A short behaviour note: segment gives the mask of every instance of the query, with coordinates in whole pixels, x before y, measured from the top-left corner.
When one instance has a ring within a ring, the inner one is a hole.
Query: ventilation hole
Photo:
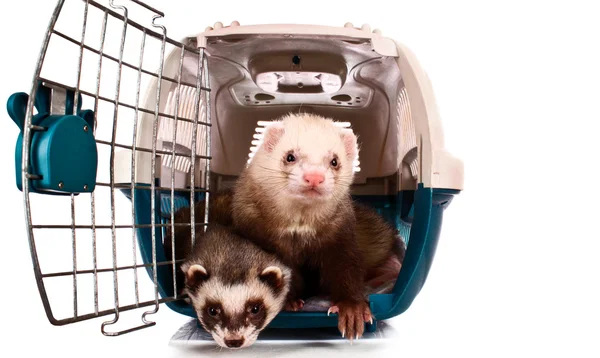
[[[253,102],[256,104],[257,104],[261,103],[258,101]]]
[[[356,97],[357,100],[360,100],[362,98],[360,97]]]
[[[299,56],[295,55],[297,56],[293,56],[292,61],[294,65],[299,65],[301,60]]]
[[[248,98],[245,99],[246,102],[250,102],[250,99]]]
[[[268,94],[263,93],[259,93],[254,96],[255,100],[259,101],[272,100],[276,97],[273,96]]]
[[[297,84],[298,88],[303,88],[303,86],[304,86],[302,82],[300,82]]]
[[[352,105],[352,102],[348,102],[348,105]]]
[[[351,96],[344,94],[340,94],[342,95],[337,95],[330,98],[334,101],[345,102],[348,102],[353,99],[352,98]]]
[[[360,100],[356,100],[356,103],[361,103],[361,101]]]
[[[250,98],[250,96],[249,95],[245,95],[245,98]]]
[[[341,102],[337,102],[338,105],[343,103]]]
[[[266,101],[267,105],[268,104],[272,103],[270,101]]]

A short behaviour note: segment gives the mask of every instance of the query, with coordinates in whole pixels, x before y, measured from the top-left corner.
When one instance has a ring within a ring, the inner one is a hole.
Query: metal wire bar
[[[45,37],[40,50],[30,90],[28,104],[26,110],[23,132],[22,161],[21,162],[23,195],[25,220],[28,229],[27,233],[36,281],[47,317],[53,323],[57,321],[53,316],[42,277],[32,228],[31,207],[29,198],[31,174],[29,171],[31,135],[31,122],[33,114],[34,100],[36,96],[38,87],[38,82],[43,64],[50,40],[51,35],[51,31],[54,27],[64,4],[64,0],[59,0],[50,19]]]
[[[58,36],[63,38],[68,41],[80,46],[89,51],[102,56],[117,63],[120,61],[118,59],[110,55],[106,54],[102,54],[97,50],[87,45],[81,43],[75,39],[57,30],[51,31]],[[143,73],[153,77],[158,78],[158,74],[154,73],[154,72],[143,69],[141,64],[138,66],[133,65],[125,61],[122,61],[122,65],[136,71],[140,71]],[[173,83],[177,83],[177,80],[163,75],[163,80],[168,81]],[[182,84],[192,87],[196,87],[192,84],[187,82],[182,82]],[[148,30],[143,29],[144,33]]]
[[[164,17],[164,13],[142,2],[138,0],[129,0],[153,12],[161,16],[162,17]]]
[[[77,274],[77,258],[75,220],[75,196],[72,192],[70,196],[71,204],[72,248],[73,270],[73,304],[74,316],[77,316],[78,305]],[[83,45],[85,38],[88,14],[88,2],[86,1],[84,9],[84,13],[81,36],[79,58],[78,62],[76,88],[74,95],[74,103],[72,111],[71,111],[73,115],[77,115],[77,111],[79,104],[79,90],[81,79],[81,75],[83,59]]]
[[[195,179],[195,175],[197,132],[197,125],[199,120],[202,78],[202,75],[204,52],[202,48],[199,53],[197,72],[196,94],[194,104],[194,121],[192,130],[191,159],[190,188],[190,204],[191,242],[191,251],[195,245],[196,234],[195,229],[195,185],[196,187]]]
[[[116,102],[120,106],[135,110],[135,106],[133,105],[118,101],[94,94],[84,90],[80,89],[80,93],[88,96],[98,98],[98,99],[108,103],[114,104]],[[50,80],[43,78],[39,79],[48,84],[69,90],[74,90],[73,87]],[[159,116],[167,118],[174,119],[174,116],[166,113],[159,112]],[[143,108],[139,108],[138,110],[145,113],[154,115],[154,111]],[[194,123],[193,119],[179,118],[180,121],[185,121],[190,123]],[[197,124],[205,125],[209,125],[208,123],[200,122]]]
[[[152,145],[151,170],[151,219],[152,231],[151,229],[152,247],[153,279],[155,295],[155,306],[153,310],[144,312],[142,316],[142,321],[146,324],[155,324],[155,322],[151,322],[146,319],[147,315],[157,313],[159,309],[158,284],[156,250],[156,198],[155,200],[156,193],[155,189],[156,185],[155,181],[156,175],[156,143],[157,139],[159,115],[162,81],[162,76],[164,68],[164,58],[166,42],[166,29],[163,25],[158,25],[154,22],[158,19],[163,17],[159,15],[154,15],[152,22],[153,26],[162,30],[161,55],[160,54],[159,74],[156,92],[156,96],[155,113],[153,122]]]
[[[96,208],[95,201],[95,192],[92,192],[91,199],[92,240],[93,244],[93,264],[95,272],[97,268],[97,241],[95,223],[95,215],[96,217],[95,208]],[[99,93],[100,89],[101,75],[103,56],[99,56],[98,68],[96,76],[96,93],[94,97],[95,102],[94,107],[94,116],[95,118],[93,132],[95,137],[98,120]],[[105,11],[103,18],[100,43],[100,54],[103,54],[107,27],[108,14]],[[96,271],[94,274],[94,303],[95,311],[97,314],[99,309],[98,288],[98,276]]]
[[[110,178],[111,188],[110,192],[111,210],[112,240],[113,272],[114,296],[115,316],[112,321],[103,322],[101,329],[104,334],[110,334],[105,331],[105,325],[111,325],[117,322],[119,318],[119,299],[118,290],[117,259],[115,209],[114,169],[115,159],[115,149],[114,145],[116,141],[117,122],[119,109],[118,100],[120,96],[120,89],[122,65],[122,60],[124,49],[127,27],[127,22],[124,22],[121,37],[119,56],[119,65],[117,71],[117,76],[114,100],[113,122],[111,144],[112,142],[110,157]],[[122,10],[124,14],[124,18],[127,19],[128,11],[124,6],[116,5],[114,4],[113,0],[110,0],[110,6],[114,8]]]
[[[171,225],[172,223],[171,230],[171,258],[173,262],[172,270],[173,290],[175,297],[177,294],[177,285],[175,259],[175,185],[175,167],[174,164],[171,168]],[[183,62],[185,55],[185,49],[182,45],[178,73],[178,82],[176,90],[176,100],[174,116],[175,117],[173,129],[172,142],[172,163],[175,163],[176,150],[177,126],[179,111],[181,91],[181,83],[183,66]]]
[[[64,225],[54,224],[52,225],[32,225],[32,229],[70,229],[74,226],[70,225]],[[75,229],[112,229],[113,225],[74,225]],[[152,224],[135,224],[131,225],[115,225],[115,229],[127,229],[144,228],[148,228],[152,227]],[[175,223],[175,226],[190,226],[190,223]],[[155,224],[156,227],[167,227],[172,224]],[[195,223],[198,225],[202,225],[204,223]]]
[[[131,188],[131,184],[120,184],[116,183],[115,182],[114,187],[118,189],[127,189]],[[148,186],[140,185],[135,185],[134,189],[148,190],[152,190],[152,188]],[[155,190],[160,191],[167,191],[171,189],[169,187],[155,186]],[[96,186],[110,187],[112,185],[109,183],[97,182]],[[179,188],[176,190],[183,192],[188,192],[192,189],[184,188]],[[207,190],[205,189],[196,189],[196,191],[201,191],[203,192]]]
[[[57,325],[64,325],[80,321],[83,321],[114,313],[117,311],[114,309],[110,309],[108,310],[104,310],[97,313],[81,315],[82,316],[75,317],[59,320],[54,320],[53,323]],[[121,311],[126,311],[138,308],[142,308],[156,304],[155,299],[154,300],[142,302],[137,305],[133,304],[119,307]],[[135,327],[128,329],[115,333],[107,333],[107,335],[114,336],[132,332],[149,326],[143,325],[141,326]],[[158,304],[171,302],[176,301],[182,299],[182,297],[173,298],[169,297],[167,298],[163,298],[158,300]]]
[[[143,60],[146,38],[146,28],[142,32],[142,40],[140,48],[138,77],[136,87],[136,100],[134,121],[133,128],[132,148],[131,169],[131,194],[132,210],[132,223],[135,223],[135,187],[136,177],[135,166],[136,152],[137,138],[139,111],[140,90],[141,82],[141,68]],[[136,238],[136,234],[135,230],[132,230],[132,241],[134,265],[137,265]],[[134,280],[136,304],[139,304],[139,291],[137,271],[136,269],[134,272]]]
[[[126,149],[133,150],[132,146],[125,145],[123,144],[115,143],[114,146],[117,147]],[[141,147],[135,147],[135,150],[143,152],[152,153],[153,153],[153,150]],[[173,153],[170,151],[160,150],[156,149],[155,152],[157,154],[171,155]],[[96,139],[96,143],[101,144],[110,145],[108,146],[113,146],[112,142]],[[176,153],[177,156],[182,156],[189,157],[189,155],[184,154]],[[206,159],[212,159],[205,156],[201,156],[199,155],[196,157]]]
[[[80,47],[77,74],[77,78],[75,91],[74,98],[74,104],[72,112],[73,116],[77,114],[77,109],[79,105],[79,90],[81,78],[81,73],[83,61],[83,53],[87,24],[89,3],[90,2],[86,1],[84,11],[84,16],[83,20],[81,36],[81,40],[79,43]]]
[[[210,160],[206,160],[205,173],[205,187],[206,191],[205,198],[205,213],[204,222],[208,224],[209,203],[210,191]],[[202,53],[204,60],[204,70],[203,75],[204,83],[204,87],[209,88],[210,86],[209,70],[208,65],[208,59],[205,55],[205,49],[203,48],[199,51]],[[205,99],[206,122],[211,123],[210,91],[204,91]],[[211,139],[212,127],[206,127],[206,151],[205,153],[206,157],[211,157]],[[208,228],[206,224],[204,227],[204,232]]]
[[[162,41],[163,35],[151,30],[140,24],[132,20],[127,18],[120,14],[114,11],[109,9],[93,0],[89,0],[89,4],[103,11],[107,11],[110,15],[122,21],[126,24],[130,26],[139,30],[147,29],[147,33],[151,36]],[[176,47],[184,46],[189,51],[194,53],[198,53],[198,49],[188,46],[186,46],[180,42],[174,40],[167,37],[166,42]]]
[[[73,306],[74,316],[77,316],[78,307],[77,290],[77,259],[76,240],[75,217],[75,207],[74,194],[71,194],[71,221],[72,243],[72,262],[73,268],[72,272],[73,288]]]
[[[137,271],[137,268],[143,268],[152,267],[154,263],[150,263],[146,264],[143,264],[127,266],[123,266],[117,267],[118,271],[132,270]],[[64,272],[58,272],[45,274],[41,274],[43,278],[59,277],[69,276],[74,273],[70,271]],[[94,273],[94,270],[78,270],[77,275],[90,274]],[[158,266],[164,266],[173,264],[173,261],[162,261],[156,264]],[[98,269],[97,272],[102,273],[112,272],[115,269],[111,268],[105,268],[103,269]],[[175,261],[176,263],[180,263],[186,260],[180,259]]]

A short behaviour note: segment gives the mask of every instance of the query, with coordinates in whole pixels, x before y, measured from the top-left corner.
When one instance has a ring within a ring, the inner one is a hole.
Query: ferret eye
[[[297,159],[296,158],[293,154],[288,154],[286,158],[286,161],[289,163],[293,162]]]
[[[219,313],[219,309],[213,307],[209,307],[208,310],[208,314],[213,317],[217,316]]]
[[[252,305],[250,312],[255,315],[259,313],[261,308],[260,305],[254,305],[253,307]]]
[[[332,167],[337,167],[338,165],[337,159],[335,157],[330,163]]]

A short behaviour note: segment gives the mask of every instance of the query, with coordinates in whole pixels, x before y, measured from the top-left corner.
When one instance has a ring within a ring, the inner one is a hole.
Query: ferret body
[[[365,285],[375,288],[381,284],[397,278],[405,252],[405,244],[395,228],[386,221],[374,210],[366,205],[353,201],[352,205],[356,222],[354,234],[358,243],[358,248],[362,256],[365,269],[365,275],[364,279]],[[210,194],[209,217],[209,222],[214,222],[228,226],[232,225],[232,211],[233,191],[229,189],[224,189]],[[190,238],[184,243],[179,241],[176,245],[177,258],[183,258],[189,250]],[[176,212],[176,222],[190,222],[191,217],[189,207]],[[201,223],[204,219],[205,201],[198,201],[196,205],[195,218]],[[186,229],[189,237],[189,227],[175,227],[179,237],[183,236],[182,231]],[[294,307],[294,301],[286,309],[291,310],[299,309],[298,304]],[[171,242],[165,239],[165,247],[170,249]],[[304,287],[305,296],[311,293]],[[177,287],[183,287],[181,278]],[[298,290],[302,290],[305,285],[298,286]],[[313,292],[318,295],[318,291]]]
[[[339,316],[338,326],[343,336],[353,340],[363,335],[364,323],[372,320],[371,313],[365,298],[364,280],[370,267],[379,265],[388,257],[381,254],[382,250],[389,254],[395,244],[395,234],[380,217],[353,202],[349,190],[354,175],[353,164],[358,154],[357,137],[350,131],[336,126],[332,120],[312,115],[290,115],[272,123],[265,129],[263,141],[248,166],[243,170],[233,190],[232,208],[233,224],[235,229],[267,251],[275,254],[292,270],[292,283],[288,297],[288,309],[296,309],[302,305],[302,298],[313,294],[306,289],[317,288],[320,294],[328,295],[333,303],[328,312],[337,312]],[[371,227],[373,224],[383,229],[384,237]],[[375,256],[369,254],[374,247],[380,247]],[[356,218],[359,214],[367,212],[369,217]],[[367,237],[382,241],[371,247],[373,240]],[[361,239],[371,242],[361,244]]]
[[[252,345],[260,333],[283,308],[289,289],[291,271],[275,256],[264,251],[249,241],[235,234],[230,228],[217,224],[209,224],[206,234],[201,227],[197,232],[197,239],[192,251],[188,254],[181,268],[184,279],[184,292],[190,299],[201,325],[211,334],[219,346],[230,348],[242,348]]]

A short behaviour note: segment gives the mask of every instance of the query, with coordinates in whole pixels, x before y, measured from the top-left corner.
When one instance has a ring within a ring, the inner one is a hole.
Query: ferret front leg
[[[358,249],[353,247],[350,243],[346,242],[342,245],[337,245],[324,253],[322,262],[321,273],[323,288],[331,293],[332,306],[328,309],[328,314],[334,313],[338,313],[338,327],[343,337],[351,340],[361,338],[364,332],[364,322],[372,322],[372,315],[368,304],[364,297],[364,271],[361,258],[358,255]]]
[[[300,311],[304,307],[305,301],[300,298],[304,288],[304,281],[301,274],[299,273],[297,269],[293,269],[292,272],[290,289],[286,299],[286,303],[284,307],[284,311]]]

